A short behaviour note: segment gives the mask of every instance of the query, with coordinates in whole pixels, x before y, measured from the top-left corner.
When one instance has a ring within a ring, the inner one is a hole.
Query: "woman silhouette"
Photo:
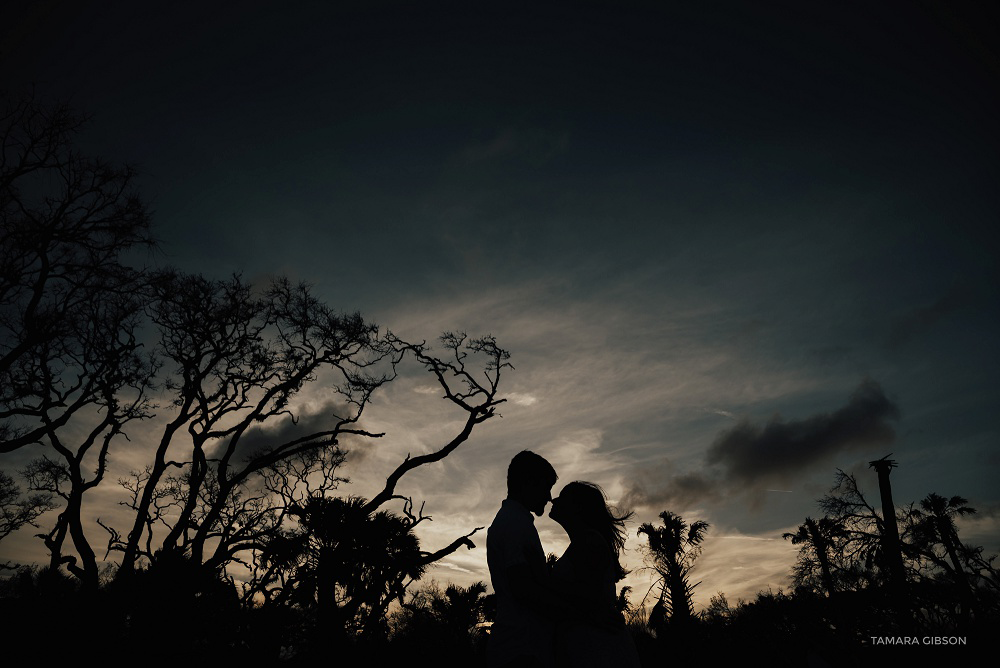
[[[632,514],[617,515],[608,507],[602,488],[591,483],[576,481],[567,484],[552,502],[550,517],[565,529],[570,539],[570,545],[553,566],[552,579],[557,588],[565,592],[570,598],[588,609],[585,617],[605,620],[612,616],[622,619],[616,608],[617,599],[615,584],[626,575],[618,559],[625,541],[625,522]],[[557,625],[555,645],[556,666],[590,667],[639,668],[639,659],[632,639],[623,623],[616,626],[589,624],[576,619],[563,621]]]

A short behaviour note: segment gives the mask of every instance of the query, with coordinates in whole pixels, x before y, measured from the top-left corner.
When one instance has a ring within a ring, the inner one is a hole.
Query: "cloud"
[[[866,378],[854,392],[846,405],[830,413],[822,413],[800,420],[786,421],[777,416],[762,425],[746,419],[719,434],[706,453],[702,470],[676,473],[669,461],[654,470],[646,467],[635,474],[623,500],[632,507],[689,508],[701,503],[711,503],[733,494],[750,493],[758,496],[764,491],[777,491],[775,485],[789,485],[799,475],[827,462],[840,452],[892,443],[896,433],[890,422],[900,417],[900,411],[875,381]]]
[[[958,527],[962,542],[967,545],[983,547],[987,558],[1000,551],[1000,505],[994,503],[986,505],[972,504],[977,510],[976,514],[957,518],[956,523]]]
[[[899,409],[885,394],[876,382],[866,379],[853,393],[847,405],[831,413],[823,413],[798,421],[784,421],[778,416],[763,426],[745,420],[720,434],[707,452],[706,464],[722,466],[725,482],[749,486],[764,482],[783,482],[800,472],[827,460],[840,451],[873,445],[886,445],[895,439],[895,431],[888,421],[899,419]]]
[[[704,545],[704,552],[696,563],[696,578],[702,582],[696,591],[695,599],[696,607],[707,605],[711,596],[719,592],[725,593],[731,604],[740,599],[753,600],[757,592],[768,589],[786,589],[789,585],[789,566],[794,560],[797,548],[779,537],[786,528],[757,534],[746,534],[737,529],[716,525],[710,529]]]
[[[628,486],[621,504],[623,508],[688,508],[700,503],[713,501],[719,498],[717,481],[700,473],[694,472],[675,475],[654,482],[645,477],[635,480]]]
[[[333,400],[312,406],[307,404],[298,411],[297,419],[293,421],[288,415],[268,422],[266,426],[250,428],[239,441],[236,453],[231,461],[238,462],[258,451],[269,449],[295,439],[333,428],[337,421],[336,415],[347,415],[350,409]],[[340,438],[341,448],[349,452],[352,461],[357,462],[366,456],[366,448],[351,448],[350,436]],[[209,457],[221,456],[223,448],[228,444],[228,439],[215,444],[215,448],[209,450]]]
[[[530,406],[535,404],[538,400],[536,396],[527,393],[511,392],[506,395],[507,400],[522,406]]]

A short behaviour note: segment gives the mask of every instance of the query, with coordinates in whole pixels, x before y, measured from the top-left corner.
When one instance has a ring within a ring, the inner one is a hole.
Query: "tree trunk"
[[[884,529],[882,540],[886,568],[889,572],[890,584],[896,595],[901,596],[905,586],[905,575],[900,546],[897,521],[889,477],[892,465],[888,460],[880,460],[872,465],[877,470],[884,521]]]

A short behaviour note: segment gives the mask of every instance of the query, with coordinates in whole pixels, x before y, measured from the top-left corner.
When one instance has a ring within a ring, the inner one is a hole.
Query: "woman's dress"
[[[612,554],[605,540],[595,532],[572,543],[553,566],[552,577],[557,587],[568,595],[573,601],[593,612],[593,616],[605,619],[612,617],[617,601]],[[555,643],[556,665],[562,668],[639,668],[639,660],[633,640],[624,624],[613,630],[607,625],[592,624],[578,620],[564,620],[557,625]]]

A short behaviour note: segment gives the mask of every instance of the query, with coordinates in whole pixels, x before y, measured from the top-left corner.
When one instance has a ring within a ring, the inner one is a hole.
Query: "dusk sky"
[[[855,473],[873,503],[879,491],[868,461],[892,453],[894,498],[901,505],[934,493],[965,496],[980,514],[959,523],[964,540],[1000,552],[998,213],[1000,209],[997,34],[991,18],[938,2],[616,2],[231,3],[82,3],[24,2],[0,21],[0,75],[4,88],[67,101],[94,117],[80,138],[81,150],[138,166],[161,249],[145,261],[224,278],[235,272],[257,282],[279,273],[308,282],[336,309],[355,310],[404,338],[433,340],[445,329],[495,335],[515,366],[500,385],[509,402],[448,459],[406,477],[399,491],[426,502],[421,544],[432,549],[491,521],[503,497],[506,464],[518,450],[532,449],[552,461],[563,484],[577,478],[597,482],[616,502],[636,511],[624,560],[639,599],[649,586],[634,529],[664,510],[712,523],[696,575],[698,605],[720,590],[732,600],[788,586],[797,548],[780,537],[814,515],[838,468]],[[418,368],[411,368],[371,407],[370,424],[387,436],[350,457],[344,494],[373,495],[401,457],[437,446],[458,420]],[[427,577],[464,584],[487,578],[484,530],[474,550],[456,552]],[[44,548],[28,528],[0,543],[0,560],[43,560]],[[139,432],[112,456],[117,472],[142,465],[148,443]],[[110,479],[90,496],[91,515],[114,519],[118,490]],[[547,516],[536,521],[546,552],[562,553],[568,539]],[[38,450],[0,457],[0,468],[14,471]],[[300,397],[306,414],[324,401],[318,384]]]

